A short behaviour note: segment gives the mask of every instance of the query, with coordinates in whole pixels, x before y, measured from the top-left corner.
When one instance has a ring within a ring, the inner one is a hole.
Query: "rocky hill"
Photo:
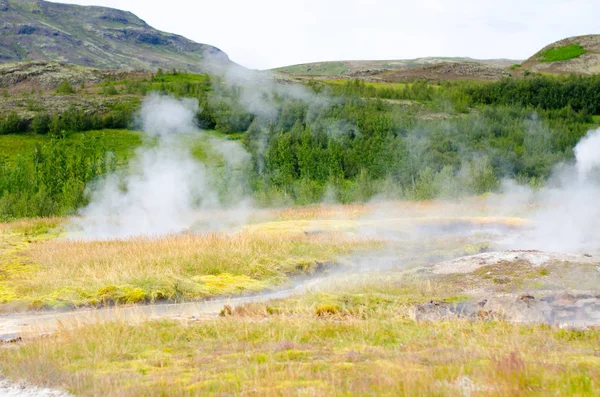
[[[158,31],[132,13],[110,8],[61,4],[39,0],[0,0],[0,63],[37,60],[47,60],[94,67],[104,69],[155,70],[159,68],[169,69],[173,68],[193,72],[205,72],[217,67],[232,64],[226,54],[213,46],[197,43],[178,35]]]
[[[552,74],[572,74],[588,75],[600,73],[600,35],[587,35],[568,38],[553,43],[545,47],[523,63],[521,68],[523,71],[538,72]]]
[[[511,75],[507,70],[499,67],[484,63],[470,62],[443,62],[429,65],[406,69],[392,70],[376,74],[372,76],[374,80],[386,82],[403,82],[415,80],[426,80],[430,81],[447,80],[469,80],[473,79],[482,80],[498,80]]]

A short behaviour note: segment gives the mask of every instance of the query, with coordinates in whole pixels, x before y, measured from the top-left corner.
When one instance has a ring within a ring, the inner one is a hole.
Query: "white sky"
[[[500,58],[525,59],[552,42],[566,37],[585,34],[600,33],[598,15],[600,0],[310,0],[167,0],[62,0],[59,2],[86,5],[99,5],[123,9],[132,12],[157,29],[182,35],[197,42],[211,44],[225,51],[233,61],[248,67],[262,69],[315,61],[361,59],[404,59],[428,56],[469,56],[475,58]]]

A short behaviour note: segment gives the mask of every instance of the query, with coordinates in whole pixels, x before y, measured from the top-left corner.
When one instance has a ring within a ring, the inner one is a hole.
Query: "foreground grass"
[[[198,322],[157,321],[134,326],[116,322],[63,331],[53,336],[29,342],[13,349],[0,349],[0,371],[14,379],[22,377],[37,384],[64,388],[79,395],[129,396],[252,395],[427,395],[450,396],[475,395],[533,395],[590,396],[598,394],[600,385],[599,331],[574,331],[541,326],[521,326],[498,322],[465,322],[418,323],[410,319],[409,310],[412,304],[444,295],[438,287],[380,279],[354,286],[285,301],[249,305],[225,312],[224,317]]]
[[[275,235],[259,231],[248,231],[230,235],[225,233],[169,235],[158,239],[141,238],[113,241],[71,241],[57,238],[51,228],[58,224],[58,220],[50,221],[22,221],[0,227],[0,302],[4,311],[57,307],[96,306],[115,304],[129,304],[165,300],[178,301],[198,299],[219,295],[232,295],[257,291],[284,283],[293,275],[311,273],[341,255],[376,245],[373,240],[352,238],[338,234],[314,235]]]

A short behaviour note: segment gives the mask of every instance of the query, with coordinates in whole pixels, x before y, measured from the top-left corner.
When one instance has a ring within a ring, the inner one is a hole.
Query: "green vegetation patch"
[[[546,51],[541,54],[542,59],[539,61],[544,62],[556,62],[568,60],[576,58],[588,52],[581,45],[577,44],[571,44],[569,45],[552,48]]]

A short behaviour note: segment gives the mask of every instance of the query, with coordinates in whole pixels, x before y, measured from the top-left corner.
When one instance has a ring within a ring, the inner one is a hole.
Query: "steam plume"
[[[222,207],[218,191],[213,184],[213,170],[193,158],[189,149],[181,139],[181,135],[191,135],[201,139],[204,133],[195,127],[195,117],[198,110],[198,102],[190,99],[179,100],[154,94],[146,99],[141,108],[138,118],[144,132],[157,140],[155,147],[140,147],[124,172],[108,175],[91,187],[91,203],[79,212],[81,216],[73,221],[70,229],[77,238],[94,239],[122,238],[140,235],[155,236],[182,231],[193,227],[198,210],[214,210]],[[210,143],[217,153],[225,154],[225,164],[238,168],[248,157],[239,144],[211,138]],[[249,206],[247,201],[240,199],[236,202],[244,202],[244,208]],[[220,226],[212,222],[211,228]],[[241,214],[237,211],[235,216],[239,218]]]
[[[597,250],[600,246],[600,206],[598,202],[600,195],[600,180],[598,174],[600,163],[600,129],[588,131],[587,136],[582,139],[574,149],[575,155],[575,164],[561,164],[555,171],[547,186],[534,193],[530,192],[540,209],[533,213],[534,229],[516,244],[521,248],[536,249],[565,252]]]

